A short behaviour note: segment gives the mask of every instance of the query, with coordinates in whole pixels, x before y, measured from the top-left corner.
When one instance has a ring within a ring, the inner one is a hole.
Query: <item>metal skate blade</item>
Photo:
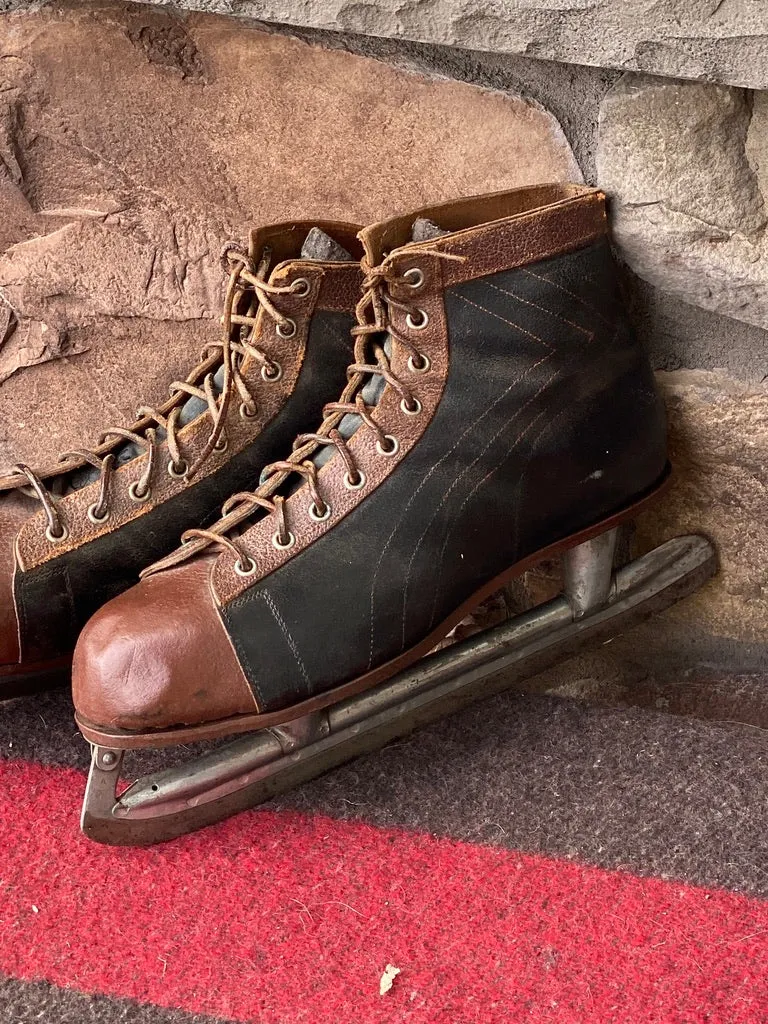
[[[286,726],[245,736],[186,765],[141,778],[118,797],[116,791],[124,752],[94,747],[82,818],[82,830],[96,841],[117,845],[145,845],[164,841],[224,819],[261,802],[466,705],[479,698],[490,696],[578,651],[586,642],[603,640],[686,597],[716,572],[716,554],[710,542],[699,536],[677,537],[614,572],[608,598],[591,612],[563,595],[536,609],[425,658],[397,676],[371,690]]]

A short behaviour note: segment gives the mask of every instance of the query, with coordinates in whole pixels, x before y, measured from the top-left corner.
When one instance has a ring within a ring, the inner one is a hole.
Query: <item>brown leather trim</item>
[[[435,240],[434,249],[463,257],[465,262],[447,262],[444,267],[444,281],[447,286],[533,263],[583,247],[605,235],[607,228],[604,199],[601,193],[593,193],[586,196],[570,200],[506,220],[498,221]],[[407,255],[407,246],[401,251]]]
[[[213,740],[242,733],[278,726],[324,708],[369,689],[396,675],[429,653],[460,622],[488,598],[512,580],[541,562],[555,557],[575,546],[633,519],[662,495],[669,485],[671,470],[668,466],[666,474],[648,494],[612,516],[531,555],[503,571],[477,591],[417,645],[376,669],[333,689],[279,711],[262,714],[235,715],[192,727],[160,728],[154,732],[106,731],[98,722],[83,713],[80,703],[76,700],[76,722],[82,733],[89,742],[118,749],[137,749],[161,747],[196,741]]]
[[[317,299],[316,309],[321,310],[343,312],[352,312],[360,298],[362,279],[362,272],[358,263],[352,264],[320,264],[326,271],[322,276],[320,289]],[[301,273],[300,269],[304,264],[297,264],[297,273]],[[317,266],[316,262],[310,266]]]
[[[483,195],[468,197],[406,213],[401,216],[368,226],[361,231],[360,237],[370,262],[376,264],[394,250],[410,243],[413,223],[417,218],[427,218],[453,234],[498,222],[536,213],[546,208],[558,207],[565,203],[593,198],[604,203],[604,194],[598,190],[581,184],[555,182],[522,187]],[[543,258],[535,253],[532,258]]]
[[[104,727],[142,731],[157,727],[170,720],[190,725],[207,722],[212,717],[258,713],[258,708],[226,632],[213,605],[209,585],[210,559],[199,559],[146,580],[104,606],[89,622],[78,641],[73,660],[73,697],[79,713]],[[148,674],[143,667],[149,663],[153,670]]]
[[[394,456],[383,456],[377,452],[374,434],[364,426],[347,443],[356,463],[366,476],[366,484],[361,490],[349,490],[344,484],[345,467],[341,459],[335,455],[318,473],[319,491],[332,507],[331,518],[324,522],[316,522],[308,516],[308,498],[303,489],[288,498],[286,505],[287,522],[296,539],[294,546],[287,550],[276,549],[272,542],[275,526],[272,515],[258,521],[239,538],[239,544],[257,564],[256,575],[244,578],[235,574],[233,557],[226,552],[218,558],[212,573],[212,586],[218,602],[223,605],[235,598],[324,535],[356,507],[383,482],[417,442],[429,424],[439,404],[448,374],[447,330],[441,285],[442,259],[425,255],[420,262],[427,278],[433,284],[419,301],[429,314],[429,326],[423,331],[410,331],[403,314],[398,313],[393,326],[428,356],[431,365],[427,372],[415,372],[408,369],[408,353],[395,344],[391,363],[393,373],[412,389],[422,406],[421,412],[413,417],[400,410],[400,398],[393,388],[387,387],[373,415],[387,433],[397,438],[400,447]]]
[[[250,232],[249,249],[252,254],[260,254],[266,246],[272,251],[273,267],[286,260],[298,261],[300,251],[308,233],[314,227],[318,227],[345,248],[354,260],[362,258],[363,252],[359,238],[360,226],[351,223],[318,219],[312,220],[292,221],[257,227]]]

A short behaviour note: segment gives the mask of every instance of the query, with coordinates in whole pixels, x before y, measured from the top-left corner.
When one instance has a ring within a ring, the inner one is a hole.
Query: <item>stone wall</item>
[[[307,0],[299,5],[292,0],[183,0],[177,5],[188,9],[254,18],[266,21],[397,39],[407,39],[489,52],[525,55],[540,59],[629,70],[768,89],[768,8],[762,0],[537,0],[427,0],[416,4],[393,0]]]
[[[0,368],[18,350],[47,353],[58,345],[77,388],[97,386],[117,413],[124,397],[110,380],[130,362],[145,376],[151,348],[158,345],[158,367],[169,373],[215,315],[214,280],[204,283],[213,239],[249,219],[271,216],[276,206],[294,216],[315,198],[337,215],[373,218],[393,206],[541,178],[582,176],[609,192],[617,248],[625,263],[635,319],[654,361],[670,412],[676,483],[666,503],[638,523],[641,545],[694,529],[713,535],[721,552],[722,572],[702,593],[602,656],[584,660],[568,678],[550,680],[566,691],[659,693],[643,680],[683,676],[688,687],[725,673],[756,676],[768,675],[768,287],[765,190],[768,179],[767,10],[758,0],[472,4],[441,0],[417,5],[310,0],[307,4],[186,0],[181,5],[297,23],[290,28],[141,8],[76,4],[5,17],[6,46],[22,37],[25,18],[52,18],[73,25],[72,45],[95,20],[102,35],[79,79],[93,92],[79,114],[53,132],[66,157],[55,162],[35,140],[50,135],[51,106],[61,110],[67,85],[47,104],[41,50],[4,62],[17,91],[5,92],[4,150],[5,238],[0,240],[0,284],[17,316],[16,342],[0,347]],[[18,371],[0,389],[0,402],[13,393],[19,412],[5,446],[29,443],[24,408],[43,409],[55,364]],[[330,141],[324,126],[351,89],[355,98]],[[152,253],[158,254],[145,295],[136,284]],[[713,702],[734,718],[741,713],[726,693]],[[106,70],[127,60],[118,92]],[[320,197],[313,184],[326,167],[331,185]],[[61,276],[86,263],[75,289]],[[152,141],[163,109],[163,153]],[[234,105],[239,114],[236,134],[224,113]],[[77,255],[81,238],[90,238],[87,259]],[[90,119],[98,145],[81,134]],[[242,93],[231,83],[256,74]],[[327,106],[311,106],[318,89]],[[62,44],[49,35],[52,56]],[[184,305],[192,293],[206,301]]]

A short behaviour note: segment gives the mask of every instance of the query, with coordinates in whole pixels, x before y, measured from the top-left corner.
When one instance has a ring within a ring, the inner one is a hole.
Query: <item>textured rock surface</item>
[[[210,337],[219,311],[221,276],[217,255],[223,242],[258,222],[311,216],[368,221],[409,206],[542,180],[581,176],[556,120],[534,104],[458,83],[430,81],[348,53],[325,50],[213,16],[178,18],[145,6],[106,4],[51,7],[1,18],[2,53],[0,103],[0,294],[9,307],[0,320],[0,462],[21,457],[32,461],[93,436],[103,422],[124,418],[140,399],[157,400]]]
[[[644,279],[686,300],[759,326],[768,328],[768,245],[764,188],[768,186],[768,107],[760,96],[753,97],[728,87],[667,81],[628,74],[607,93],[600,112],[597,160],[598,179],[611,196],[615,238],[630,266]]]
[[[289,24],[455,45],[472,49],[530,55],[534,57],[591,65],[632,69],[658,74],[768,88],[768,9],[762,0],[540,0],[426,0],[417,4],[398,0],[307,0],[299,5],[291,0],[175,0],[175,6],[196,10],[213,11]],[[22,4],[28,0],[4,0],[5,7]],[[145,0],[159,4],[165,0]]]
[[[754,386],[732,380],[720,372],[683,370],[658,375],[669,411],[671,434],[670,455],[677,474],[671,492],[656,510],[643,515],[637,523],[640,543],[650,545],[679,533],[704,532],[717,543],[721,565],[720,575],[693,597],[669,613],[670,620],[695,626],[711,635],[766,644],[768,640],[768,410],[768,384]]]

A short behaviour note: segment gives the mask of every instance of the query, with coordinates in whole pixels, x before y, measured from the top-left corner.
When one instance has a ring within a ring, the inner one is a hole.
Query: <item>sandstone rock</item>
[[[108,3],[59,5],[0,18],[2,60],[0,99],[0,295],[15,316],[0,329],[0,461],[50,459],[51,450],[83,443],[108,422],[130,415],[139,401],[158,401],[171,380],[183,375],[215,328],[221,290],[220,247],[230,237],[244,237],[253,223],[313,216],[366,222],[410,206],[537,181],[580,178],[579,169],[556,121],[547,112],[523,100],[457,83],[430,80],[340,51],[328,51],[215,16],[178,17],[149,7]]]
[[[668,613],[672,621],[686,623],[716,636],[766,644],[768,635],[768,384],[754,385],[736,381],[719,372],[684,370],[658,374],[669,410],[671,435],[670,454],[676,473],[671,491],[657,508],[642,515],[638,522],[638,540],[649,547],[679,533],[702,532],[716,541],[721,563],[720,575],[699,592]]]
[[[768,7],[760,0],[607,0],[428,0],[413,4],[397,0],[305,0],[300,5],[290,0],[173,0],[177,8],[237,15],[280,23],[452,45],[478,50],[519,54],[572,63],[637,70],[657,74],[763,88],[768,88]],[[25,0],[3,0],[8,5],[24,4]],[[159,5],[167,0],[144,0]]]
[[[612,207],[614,236],[630,266],[645,280],[694,304],[763,327],[768,327],[768,249],[764,196],[752,154],[762,153],[762,145],[768,145],[768,122],[761,102],[754,117],[750,98],[742,92],[724,87],[672,82],[627,74],[606,96],[601,107],[597,161],[599,179],[614,201]],[[763,159],[763,175],[768,172]]]

